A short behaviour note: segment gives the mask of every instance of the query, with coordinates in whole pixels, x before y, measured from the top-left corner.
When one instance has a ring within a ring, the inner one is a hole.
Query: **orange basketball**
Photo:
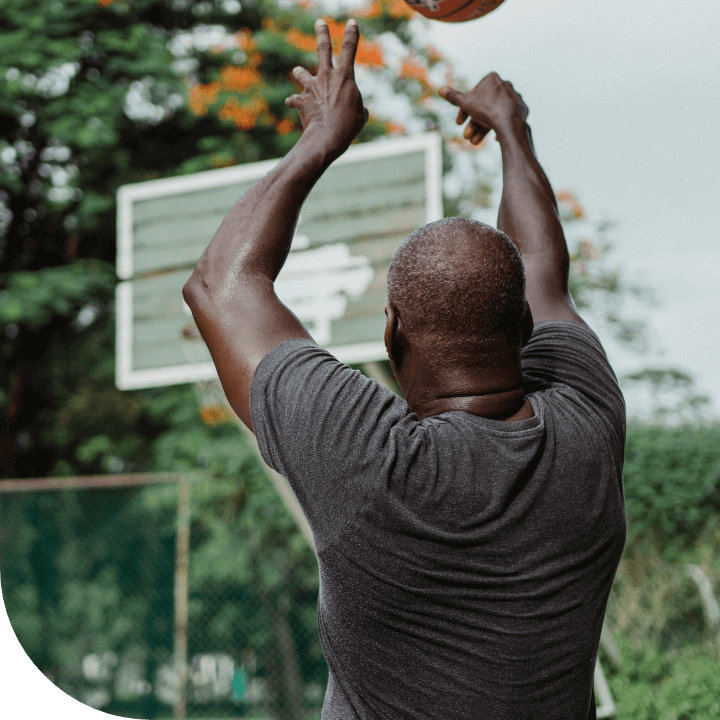
[[[447,22],[462,22],[478,18],[490,12],[499,6],[505,0],[404,0],[412,9],[431,19]]]

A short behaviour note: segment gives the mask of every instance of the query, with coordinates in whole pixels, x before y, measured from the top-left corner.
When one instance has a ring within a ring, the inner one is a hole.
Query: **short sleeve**
[[[260,451],[266,462],[285,477],[293,488],[311,526],[318,551],[337,537],[359,512],[372,489],[372,484],[390,472],[395,454],[393,430],[408,414],[408,404],[393,393],[340,362],[331,354],[308,339],[293,339],[282,343],[266,355],[255,370],[250,391],[251,416]]]
[[[562,320],[551,320],[536,323],[532,337],[523,349],[522,356],[523,383],[527,395],[534,391],[551,388],[566,388],[587,407],[591,408],[623,439],[625,431],[625,403],[616,378],[599,339],[589,326],[581,322]]]

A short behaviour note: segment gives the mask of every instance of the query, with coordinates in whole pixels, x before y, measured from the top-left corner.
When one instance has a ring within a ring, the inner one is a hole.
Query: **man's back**
[[[336,361],[309,340],[291,340],[272,351],[259,366],[251,390],[252,419],[264,458],[291,481],[314,531],[320,565],[319,632],[331,675],[322,720],[356,718],[479,718],[495,720],[543,717],[584,720],[595,715],[591,683],[606,601],[626,538],[622,489],[625,406],[596,336],[581,322],[540,322],[523,353],[524,387],[536,416],[510,424],[455,411],[419,421],[404,401]]]

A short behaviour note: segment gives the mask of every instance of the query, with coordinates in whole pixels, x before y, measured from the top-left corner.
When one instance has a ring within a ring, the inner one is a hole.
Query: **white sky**
[[[715,370],[720,354],[720,230],[720,175],[717,168],[720,157],[720,4],[715,0],[685,0],[671,3],[654,0],[605,0],[601,3],[586,3],[575,0],[508,0],[495,11],[477,20],[459,24],[418,21],[418,31],[453,61],[458,73],[473,84],[493,70],[512,82],[530,108],[529,118],[538,155],[554,187],[575,190],[592,219],[614,219],[618,224],[611,236],[616,248],[612,259],[623,267],[626,277],[654,288],[660,302],[647,310],[657,346],[665,350],[643,357],[631,356],[606,342],[607,350],[619,375],[649,365],[677,367],[695,376],[698,390],[712,395],[715,413],[720,412],[720,374]]]

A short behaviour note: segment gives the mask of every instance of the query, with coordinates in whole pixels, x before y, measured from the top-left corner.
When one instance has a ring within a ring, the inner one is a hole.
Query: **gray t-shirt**
[[[316,543],[320,573],[318,620],[320,639],[330,672],[322,720],[594,720],[593,674],[606,603],[625,542],[626,530],[622,476],[625,433],[625,403],[598,338],[585,324],[569,321],[540,321],[522,355],[523,383],[536,417],[511,424],[454,411],[419,420],[404,400],[341,363],[309,339],[288,340],[272,350],[259,364],[251,385],[250,408],[262,457],[289,480],[308,518]]]

